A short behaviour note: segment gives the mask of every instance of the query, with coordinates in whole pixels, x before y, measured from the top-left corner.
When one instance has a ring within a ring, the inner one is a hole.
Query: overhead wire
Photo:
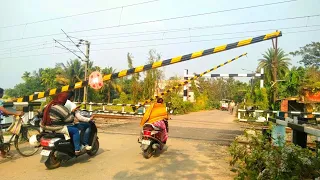
[[[134,46],[123,47],[115,48],[114,48],[90,50],[93,51],[101,51],[125,49],[131,48],[131,49],[144,47],[157,46],[169,45],[182,44],[190,43],[203,42],[217,40],[221,40],[234,39],[246,37],[248,36],[239,36],[237,37],[233,37],[217,39],[195,40],[191,41],[174,42],[172,43],[153,44],[148,45]],[[49,53],[30,55],[23,56],[9,57],[4,57],[4,59],[9,58],[11,59],[12,58],[31,57],[38,56],[53,55],[66,54],[69,52],[59,52],[52,54],[53,53]],[[305,30],[290,32],[284,33],[286,32],[281,32],[284,34],[292,34],[306,32],[319,31],[320,29],[314,29],[312,30]]]
[[[201,13],[189,15],[180,16],[168,18],[166,18],[154,20],[145,21],[119,25],[109,26],[104,27],[87,29],[83,30],[79,30],[67,32],[68,33],[78,33],[83,32],[94,31],[98,30],[114,28],[130,26],[134,25],[138,25],[151,23],[158,22],[173,20],[186,18],[200,16],[218,13],[224,12],[235,11],[240,10],[253,8],[260,7],[268,6],[286,3],[297,1],[298,0],[288,0],[284,1],[269,3],[257,5],[248,6],[244,7],[228,9],[224,10]],[[0,42],[4,42],[21,40],[37,38],[43,37],[54,36],[64,34],[62,33],[52,33],[54,34],[49,34],[43,35],[33,36],[21,38],[11,39],[4,40],[0,40]],[[300,17],[294,17],[297,18],[302,18]],[[316,16],[320,16],[320,13],[319,15]]]
[[[278,29],[284,30],[289,29],[305,28],[318,27],[320,26],[320,24],[315,24],[317,25],[311,25],[307,26],[307,27],[303,25],[301,26],[283,27],[275,28],[262,29],[245,31],[230,32],[218,33],[208,34],[196,35],[192,35],[176,37],[160,38],[148,39],[144,39],[128,41],[109,42],[99,43],[91,43],[93,46],[109,44],[118,44],[125,43],[144,42],[160,40],[171,40],[175,39],[192,38],[202,37],[220,35],[227,35],[234,34],[249,33],[260,32],[273,30]],[[0,54],[0,55],[14,53],[21,52],[25,52],[29,50],[25,50],[23,51],[13,51],[6,53],[4,53]],[[60,42],[67,42],[71,43],[73,42],[67,41],[57,40]],[[37,50],[38,50],[37,48],[35,49],[30,49],[30,51]],[[40,48],[43,49],[48,49],[52,47],[47,47],[49,48]]]
[[[79,16],[91,14],[98,13],[106,11],[108,11],[123,8],[128,7],[140,5],[154,2],[159,1],[161,0],[151,0],[149,1],[148,1],[137,3],[126,5],[110,8],[104,9],[93,11],[81,13],[70,15],[64,16],[53,18],[47,19],[36,21],[28,22],[19,24],[4,26],[0,27],[0,29],[21,26],[29,25],[39,23],[50,21],[58,20],[68,18]]]

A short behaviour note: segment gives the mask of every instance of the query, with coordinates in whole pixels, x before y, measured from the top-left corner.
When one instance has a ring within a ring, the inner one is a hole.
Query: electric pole
[[[273,81],[275,82],[273,94],[273,100],[274,104],[276,101],[278,88],[277,90],[277,69],[278,61],[277,57],[278,53],[278,38],[275,38],[275,42],[273,38],[272,41],[272,42],[274,50],[275,50],[273,60],[272,66],[273,68]]]
[[[89,60],[90,46],[90,42],[86,40],[85,42],[86,48],[86,52],[85,67],[85,74],[84,81],[87,81],[88,80],[87,75],[88,77],[88,72]],[[83,101],[85,104],[85,108],[86,108],[88,89],[86,85],[84,88],[84,92]]]

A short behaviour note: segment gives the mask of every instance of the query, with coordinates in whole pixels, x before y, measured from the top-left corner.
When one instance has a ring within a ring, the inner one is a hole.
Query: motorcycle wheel
[[[94,145],[91,150],[86,153],[90,156],[92,156],[96,155],[97,151],[98,153],[99,147],[99,142],[97,138],[94,144]]]
[[[145,159],[149,159],[152,155],[153,150],[152,147],[153,146],[149,146],[146,150],[143,151],[143,156]]]
[[[45,166],[49,169],[54,169],[60,167],[61,161],[55,157],[54,152],[55,151],[51,152],[48,158],[45,163]]]

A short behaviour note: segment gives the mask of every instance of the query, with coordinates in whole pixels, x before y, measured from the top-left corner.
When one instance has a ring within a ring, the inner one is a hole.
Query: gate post
[[[261,72],[261,76],[260,79],[261,77],[260,82],[260,88],[263,88],[264,86],[264,70],[265,69],[261,68],[261,71],[260,74]]]
[[[183,87],[183,101],[187,101],[188,99],[188,84],[185,84]],[[184,72],[184,80],[188,80],[188,69],[185,69]]]

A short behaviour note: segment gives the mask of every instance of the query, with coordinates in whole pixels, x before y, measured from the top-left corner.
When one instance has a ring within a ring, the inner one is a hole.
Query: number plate
[[[142,140],[142,142],[141,143],[146,145],[150,145],[151,141],[149,140]]]
[[[40,154],[44,156],[49,156],[49,155],[51,151],[49,150],[42,150]]]

